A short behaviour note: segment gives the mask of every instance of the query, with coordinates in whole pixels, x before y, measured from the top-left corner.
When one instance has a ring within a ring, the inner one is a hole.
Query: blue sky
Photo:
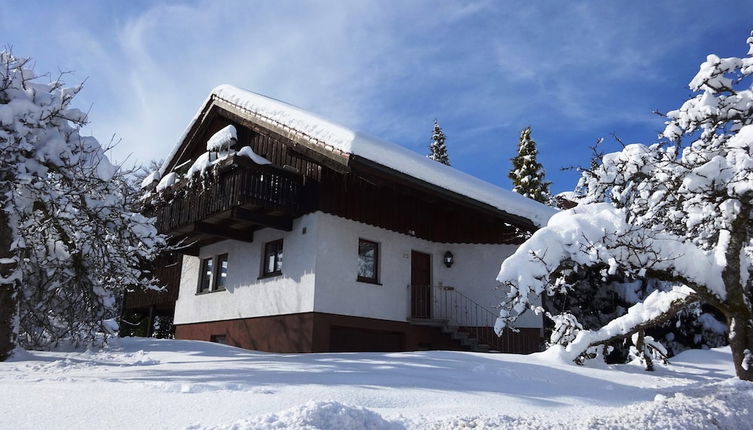
[[[114,135],[122,141],[112,155],[117,160],[142,161],[165,157],[212,88],[225,82],[289,102],[356,129],[426,153],[434,118],[438,119],[448,137],[448,150],[454,167],[509,189],[507,174],[521,128],[530,125],[554,191],[572,190],[578,174],[559,171],[563,167],[588,164],[591,143],[614,132],[627,143],[655,141],[663,120],[650,112],[676,109],[690,93],[686,86],[707,54],[743,56],[747,53],[746,39],[753,26],[753,1],[692,1],[574,2],[551,1],[307,1],[303,2],[219,0],[193,1],[81,1],[73,2],[0,0],[0,41],[17,55],[34,57],[37,72],[74,71],[65,80],[73,85],[86,78],[85,88],[77,100],[77,106],[91,110],[89,132],[105,143]]]

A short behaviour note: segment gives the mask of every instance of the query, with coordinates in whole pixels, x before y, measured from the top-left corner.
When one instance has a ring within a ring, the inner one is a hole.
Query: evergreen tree
[[[437,120],[435,118],[432,136],[432,142],[429,147],[430,154],[429,152],[428,158],[446,165],[450,166],[450,163],[445,144],[446,137]]]
[[[526,127],[521,131],[519,140],[517,156],[511,159],[512,163],[512,168],[508,175],[513,184],[513,191],[540,202],[547,203],[551,198],[549,191],[550,182],[545,181],[545,172],[542,165],[537,162],[537,148],[536,143],[531,137],[531,127]]]

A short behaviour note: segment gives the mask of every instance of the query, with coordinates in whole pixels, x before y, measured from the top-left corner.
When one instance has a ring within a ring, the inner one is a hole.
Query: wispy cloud
[[[439,118],[450,138],[448,145],[455,165],[485,178],[500,177],[499,169],[512,154],[520,127],[533,124],[545,164],[578,165],[573,149],[609,132],[642,129],[652,136],[658,122],[649,110],[673,105],[686,93],[678,92],[708,46],[727,45],[727,40],[712,40],[748,25],[742,17],[702,16],[679,0],[633,4],[544,1],[385,2],[380,0],[246,2],[239,0],[200,0],[188,2],[102,2],[87,0],[81,5],[14,5],[0,13],[0,38],[39,58],[46,71],[60,66],[90,77],[79,101],[93,106],[91,130],[102,140],[116,132],[123,142],[115,155],[121,159],[130,153],[141,161],[165,156],[213,86],[228,82],[304,107],[343,123],[421,151],[425,150],[433,118]],[[753,6],[736,0],[722,0],[720,7],[753,13]]]

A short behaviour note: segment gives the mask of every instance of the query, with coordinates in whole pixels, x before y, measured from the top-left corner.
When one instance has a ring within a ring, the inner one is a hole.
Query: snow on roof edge
[[[316,144],[323,145],[328,149],[359,156],[439,187],[490,205],[502,211],[528,219],[535,225],[543,227],[556,210],[533,200],[422,156],[413,151],[393,143],[384,141],[350,129],[287,103],[226,84],[215,87],[207,100],[196,114],[163,166],[163,170],[174,156],[194,123],[199,117],[212,96],[262,118],[266,122],[301,134]]]
[[[185,140],[194,124],[199,118],[212,98],[212,92],[201,105],[197,111],[184,130],[177,142],[173,147],[171,151],[165,159],[162,165],[159,170],[160,177],[164,177],[167,167],[171,162],[178,152],[184,140]]]

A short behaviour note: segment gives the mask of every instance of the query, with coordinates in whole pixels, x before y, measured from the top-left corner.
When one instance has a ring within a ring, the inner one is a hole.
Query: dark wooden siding
[[[178,296],[182,263],[182,255],[170,252],[163,254],[153,262],[153,272],[157,280],[159,286],[165,287],[163,291],[143,290],[130,291],[125,293],[123,307],[128,310],[145,310],[152,306],[156,308],[173,308]]]
[[[417,189],[388,181],[370,180],[363,177],[357,172],[345,175],[325,169],[322,173],[320,196],[317,208],[328,213],[432,241],[450,243],[520,243],[520,237],[516,232],[502,217],[469,208],[449,200],[430,196]]]

